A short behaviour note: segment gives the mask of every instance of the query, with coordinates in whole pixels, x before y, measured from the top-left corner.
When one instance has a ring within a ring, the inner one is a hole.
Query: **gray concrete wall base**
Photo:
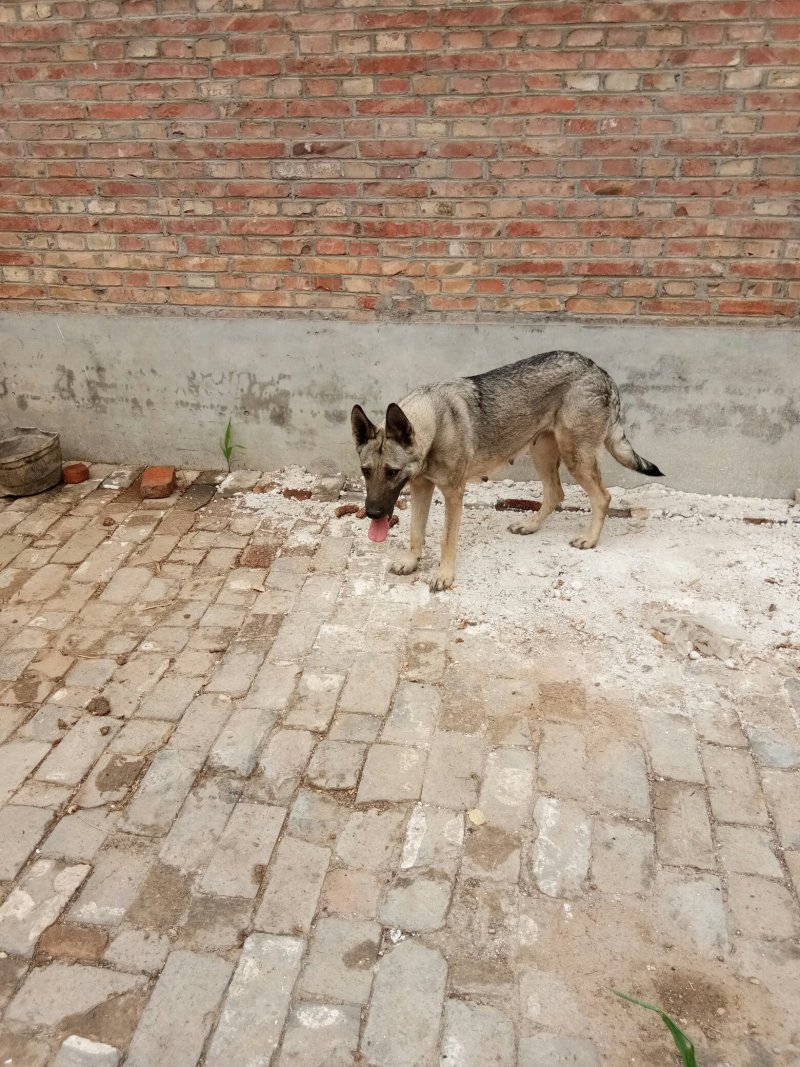
[[[220,441],[231,416],[239,465],[263,470],[297,462],[314,470],[357,470],[350,438],[349,410],[357,400],[377,419],[388,403],[419,383],[477,372],[553,348],[582,351],[610,372],[620,387],[626,426],[636,449],[667,472],[666,484],[688,491],[789,497],[800,483],[800,335],[796,330],[707,326],[700,328],[546,323],[542,325],[363,324],[302,319],[109,316],[94,314],[0,314],[0,428],[30,424],[60,431],[64,456],[112,462],[163,462],[187,468],[223,466]],[[611,484],[631,485],[642,482],[609,459],[605,469]]]

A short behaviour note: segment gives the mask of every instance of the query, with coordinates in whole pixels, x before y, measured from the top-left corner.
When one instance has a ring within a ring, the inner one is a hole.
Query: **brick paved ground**
[[[668,1007],[698,1041],[703,1066],[786,1067],[799,1063],[800,689],[788,659],[756,662],[736,673],[716,661],[654,669],[650,699],[629,696],[624,684],[593,685],[545,631],[527,648],[468,624],[456,594],[430,597],[424,583],[385,574],[386,551],[370,544],[354,520],[335,520],[331,503],[296,505],[277,495],[275,512],[242,510],[231,497],[191,510],[212,494],[200,481],[166,501],[140,501],[135,489],[104,489],[94,468],[92,481],[0,506],[0,1025],[0,1063],[193,1067],[533,1067],[672,1063],[669,1040],[659,1020],[614,999],[617,987]],[[596,653],[633,661],[609,639]]]

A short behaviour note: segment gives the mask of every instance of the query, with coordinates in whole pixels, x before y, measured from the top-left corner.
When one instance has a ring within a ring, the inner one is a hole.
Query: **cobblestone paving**
[[[704,1066],[781,1067],[800,1063],[798,899],[800,880],[800,735],[789,682],[742,695],[721,666],[718,703],[676,713],[672,697],[647,714],[576,679],[553,683],[454,616],[448,595],[418,598],[411,580],[387,575],[384,550],[342,533],[331,504],[319,505],[319,519],[281,527],[220,497],[203,509],[203,477],[168,501],[140,501],[135,488],[105,489],[93,468],[94,480],[0,507],[0,1063],[23,1067],[127,1064],[132,1067],[541,1067],[672,1063],[669,1039],[659,1020],[616,1000],[614,987],[666,1006],[696,1039]]]

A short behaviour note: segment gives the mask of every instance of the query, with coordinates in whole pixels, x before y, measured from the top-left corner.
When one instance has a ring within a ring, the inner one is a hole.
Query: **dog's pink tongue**
[[[372,520],[369,527],[368,534],[369,539],[375,542],[382,542],[386,540],[389,530],[389,521],[387,517]]]

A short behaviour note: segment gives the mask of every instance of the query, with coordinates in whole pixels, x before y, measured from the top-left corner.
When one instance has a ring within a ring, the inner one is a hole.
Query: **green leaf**
[[[624,1000],[658,1014],[671,1033],[677,1049],[681,1055],[684,1067],[697,1067],[695,1049],[691,1040],[684,1034],[673,1020],[662,1010],[648,1003],[612,989],[617,996]]]

